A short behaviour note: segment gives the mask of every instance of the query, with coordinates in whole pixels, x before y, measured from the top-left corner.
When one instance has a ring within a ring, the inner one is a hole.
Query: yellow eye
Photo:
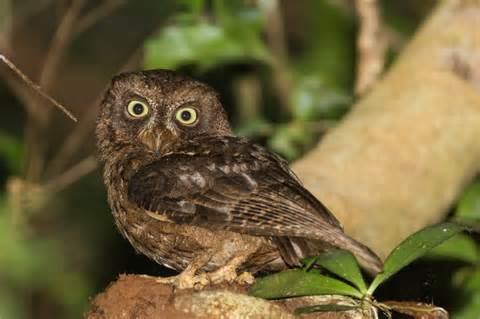
[[[179,109],[178,109],[176,113],[176,120],[180,122],[181,124],[189,126],[194,124],[196,123],[198,118],[197,111],[194,109],[190,107],[183,107]]]
[[[133,100],[131,101],[130,101],[127,107],[127,111],[129,115],[135,118],[142,118],[149,114],[149,108],[146,103],[137,100]]]

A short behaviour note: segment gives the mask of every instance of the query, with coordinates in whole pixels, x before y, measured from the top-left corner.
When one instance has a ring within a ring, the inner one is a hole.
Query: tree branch
[[[284,319],[293,319],[298,317],[293,315],[294,309],[301,306],[336,303],[346,299],[340,296],[322,296],[284,299],[279,301],[269,301],[258,298],[246,296],[246,287],[235,285],[227,285],[212,287],[202,291],[174,291],[170,286],[157,283],[155,278],[135,275],[121,275],[119,279],[102,293],[96,296],[92,302],[92,306],[84,318],[88,319],[127,318],[165,318],[174,319],[207,318],[211,319],[220,318],[238,318],[261,319],[267,318]],[[356,319],[367,318],[364,314],[370,310],[364,311],[356,310],[354,311],[318,313],[306,316],[311,319]]]
[[[295,164],[294,169],[312,192],[327,205],[342,222],[347,232],[385,256],[403,239],[418,229],[443,218],[466,184],[477,174],[480,155],[480,146],[477,142],[480,130],[480,96],[477,84],[480,72],[480,5],[478,1],[449,0],[442,3],[423,26],[382,81],[353,107],[353,111],[334,129],[329,132],[314,150]]]
[[[114,11],[127,2],[126,0],[106,0],[97,6],[97,7],[80,19],[79,19],[74,32],[76,34],[82,33],[94,25],[99,21],[108,16]]]
[[[386,47],[386,39],[382,31],[381,13],[376,0],[355,0],[355,5],[360,22],[360,28],[357,40],[358,57],[357,68],[357,75],[355,85],[355,94],[362,95],[375,84],[380,76],[383,69]]]

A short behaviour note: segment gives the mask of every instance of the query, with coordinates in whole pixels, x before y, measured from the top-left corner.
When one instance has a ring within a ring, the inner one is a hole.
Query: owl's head
[[[102,153],[124,146],[137,146],[144,147],[149,151],[161,154],[173,150],[175,146],[188,141],[198,135],[231,135],[231,130],[225,112],[214,90],[204,84],[167,70],[152,70],[147,71],[124,73],[114,77],[102,103],[97,122],[96,134],[99,148]],[[107,153],[101,156],[109,156]]]

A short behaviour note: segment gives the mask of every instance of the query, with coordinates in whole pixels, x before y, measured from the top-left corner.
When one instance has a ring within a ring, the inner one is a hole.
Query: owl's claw
[[[209,285],[210,281],[208,277],[208,274],[192,275],[188,273],[186,274],[181,273],[181,274],[175,276],[167,277],[161,277],[156,279],[156,283],[168,284],[173,286],[178,289],[191,289],[200,290]]]
[[[231,283],[236,283],[241,285],[252,284],[255,280],[254,276],[248,272],[244,272],[238,275],[235,267],[231,265],[227,265],[213,272],[208,274],[210,278],[210,282],[213,284],[218,284],[226,282]]]
[[[235,280],[235,282],[241,285],[250,285],[254,283],[255,281],[255,277],[249,272],[244,272],[237,276],[237,277]]]
[[[210,279],[208,273],[196,274],[198,270],[206,264],[211,257],[211,254],[202,254],[193,259],[191,263],[178,275],[169,277],[157,278],[158,283],[168,284],[173,286],[178,289],[193,289],[200,290],[209,285],[210,283]]]
[[[173,285],[176,289],[194,289],[199,290],[211,284],[232,283],[237,283],[242,285],[251,284],[256,280],[251,273],[244,272],[239,275],[237,274],[237,270],[242,263],[247,259],[256,248],[255,246],[250,250],[246,250],[231,259],[228,263],[212,272],[209,272],[197,274],[197,271],[201,269],[210,259],[211,254],[205,254],[197,256],[182,273],[176,276],[159,278],[156,281],[160,283]]]
[[[234,282],[241,285],[247,285],[252,284],[255,280],[254,276],[248,272],[244,272],[239,275],[236,272],[232,267],[225,267],[211,273],[203,273],[198,275],[184,274],[183,273],[176,276],[155,278],[157,283],[158,283],[171,285],[178,289],[191,289],[200,290],[211,284],[232,283]]]
[[[229,282],[230,283],[235,281],[238,276],[237,275],[236,269],[230,265],[225,265],[227,266],[222,267],[211,273],[209,273],[210,280],[213,284],[217,284],[225,282]]]

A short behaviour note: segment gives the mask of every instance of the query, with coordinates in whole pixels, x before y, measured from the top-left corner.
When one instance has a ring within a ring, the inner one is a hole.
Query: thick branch
[[[231,285],[212,287],[202,291],[175,291],[167,285],[157,283],[154,278],[150,277],[130,275],[122,275],[118,280],[92,301],[92,307],[86,315],[86,319],[131,318],[167,318],[171,319],[204,318],[212,319],[219,318],[238,318],[261,319],[267,318],[278,319],[290,319],[299,318],[292,314],[294,309],[300,306],[328,303],[335,303],[343,298],[332,296],[324,296],[286,299],[278,302],[271,302],[258,298],[246,296],[246,287]],[[364,317],[361,311],[347,311],[340,313],[334,313],[330,312],[307,316],[303,318],[316,319],[360,319]]]
[[[347,232],[369,245],[384,256],[405,237],[418,229],[443,218],[465,185],[478,172],[480,124],[480,5],[478,1],[463,1],[452,0],[443,2],[406,49],[384,79],[368,94],[355,105],[351,113],[319,143],[318,147],[294,165],[294,169],[313,193],[327,204],[344,225]]]

